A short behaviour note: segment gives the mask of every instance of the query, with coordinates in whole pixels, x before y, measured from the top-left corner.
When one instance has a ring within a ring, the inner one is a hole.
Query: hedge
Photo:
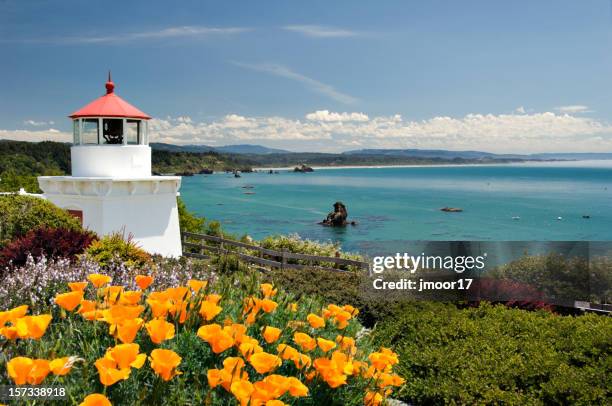
[[[6,245],[9,241],[24,235],[29,231],[43,226],[49,228],[59,228],[77,230],[81,229],[79,221],[60,208],[48,201],[38,197],[14,195],[2,195],[0,198],[0,212],[2,215],[0,218],[0,247]]]
[[[407,380],[399,395],[402,400],[417,404],[499,404],[520,405],[543,404],[573,404],[584,405],[609,404],[612,385],[612,365],[609,357],[612,344],[612,318],[591,314],[579,316],[561,316],[542,311],[534,312],[484,304],[477,308],[459,309],[451,304],[421,302],[403,306],[401,311],[378,326],[373,335],[376,344],[390,346],[400,355],[399,374]]]

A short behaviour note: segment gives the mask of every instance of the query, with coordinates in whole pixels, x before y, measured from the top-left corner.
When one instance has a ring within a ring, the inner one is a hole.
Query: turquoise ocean
[[[308,239],[339,242],[344,250],[373,254],[398,252],[410,241],[612,241],[612,161],[584,161],[471,166],[441,166],[317,169],[312,173],[296,173],[281,170],[276,174],[261,172],[244,174],[239,179],[224,173],[183,177],[181,194],[189,209],[211,220],[220,220],[224,229],[237,235],[247,234],[256,239],[275,234],[296,234]],[[347,207],[350,219],[356,221],[357,225],[339,229],[318,225],[337,201],[342,201]],[[447,213],[439,210],[446,206],[463,208],[462,213]]]

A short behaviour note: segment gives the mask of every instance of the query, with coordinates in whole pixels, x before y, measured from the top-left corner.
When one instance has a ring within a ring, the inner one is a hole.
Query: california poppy
[[[165,381],[169,381],[173,377],[182,373],[176,370],[182,359],[178,354],[171,350],[165,349],[156,349],[151,352],[150,361],[152,369]]]
[[[112,405],[108,399],[104,395],[96,393],[87,396],[79,406],[112,406]]]
[[[165,340],[172,339],[175,334],[175,329],[174,325],[161,318],[156,318],[146,323],[145,326],[148,332],[152,342],[156,344],[161,344]]]
[[[154,279],[150,276],[146,275],[136,275],[135,280],[136,284],[138,285],[140,289],[144,290],[148,288],[152,283]]]
[[[282,330],[278,328],[269,326],[265,326],[262,335],[267,343],[269,344],[274,342],[278,340],[281,334]]]
[[[281,365],[282,361],[278,356],[264,352],[259,352],[250,356],[249,362],[255,369],[258,373],[263,374],[270,372],[276,368]]]
[[[316,328],[314,329],[325,327],[325,321],[323,318],[312,313],[311,313],[307,316],[307,320],[312,328]]]
[[[107,284],[111,281],[111,277],[104,275],[95,273],[93,274],[89,274],[88,277],[89,281],[97,288],[99,288]]]
[[[59,306],[68,311],[72,311],[81,303],[84,294],[82,290],[73,291],[66,293],[62,293],[55,296],[55,303]]]

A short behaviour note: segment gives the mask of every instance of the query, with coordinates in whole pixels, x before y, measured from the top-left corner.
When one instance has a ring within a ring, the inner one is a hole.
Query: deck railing
[[[208,252],[220,254],[232,254],[247,262],[282,269],[314,269],[330,271],[347,271],[349,267],[368,270],[370,266],[368,262],[359,261],[342,258],[338,256],[334,257],[320,256],[290,252],[285,250],[280,251],[269,249],[254,245],[210,235],[185,232],[182,235],[183,255],[187,257],[204,259],[209,258]],[[238,249],[252,251],[248,253],[242,252]],[[308,263],[295,263],[295,259],[300,261]],[[324,266],[320,264],[334,264]]]

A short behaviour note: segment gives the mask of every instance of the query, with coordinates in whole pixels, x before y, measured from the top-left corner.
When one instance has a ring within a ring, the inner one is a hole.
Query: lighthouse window
[[[103,132],[102,134],[103,138],[102,143],[107,144],[123,144],[123,119],[103,119]]]
[[[80,143],[80,124],[78,118],[77,120],[73,120],[73,141],[74,145],[79,145]]]
[[[98,137],[98,119],[83,119],[82,135],[81,133],[82,139],[82,144],[99,144]]]
[[[140,144],[141,136],[141,128],[139,120],[127,120],[126,123],[127,129],[126,127],[127,144],[134,145]]]

